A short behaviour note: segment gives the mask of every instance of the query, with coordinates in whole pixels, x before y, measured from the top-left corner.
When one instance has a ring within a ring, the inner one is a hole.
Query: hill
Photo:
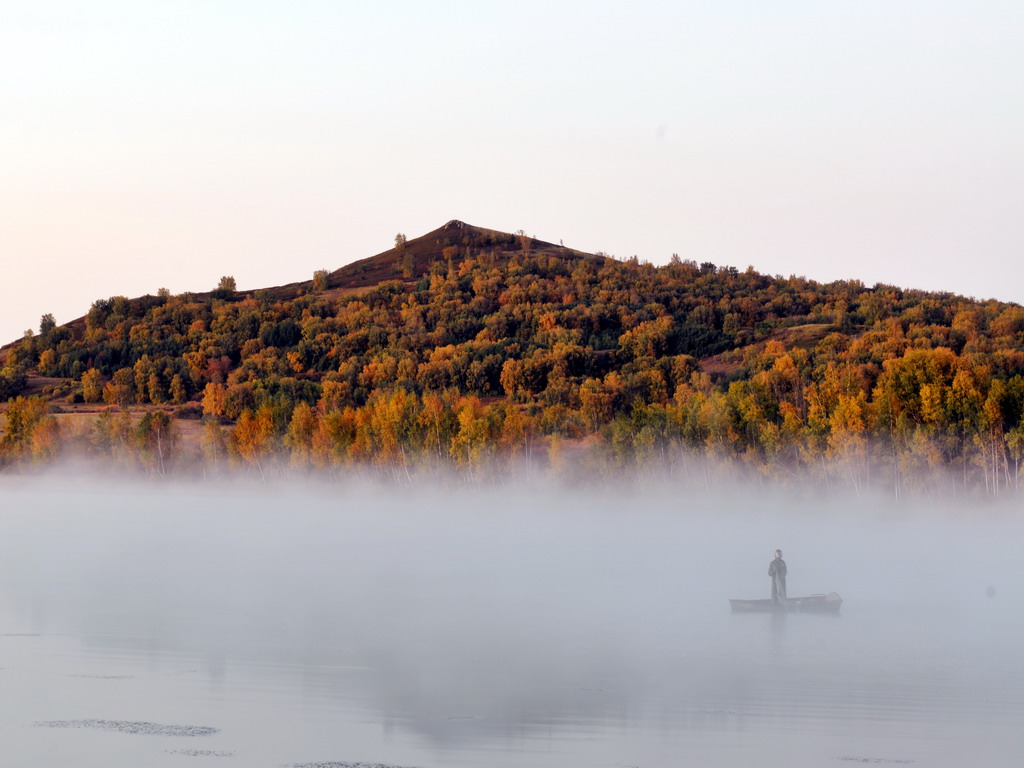
[[[0,375],[0,396],[37,395],[11,402],[3,444],[9,462],[58,454],[69,441],[108,453],[127,440],[144,457],[155,421],[180,434],[204,432],[215,455],[220,443],[239,461],[262,469],[267,457],[287,453],[297,464],[387,466],[427,458],[467,467],[568,445],[606,469],[657,461],[681,466],[683,454],[714,455],[773,476],[818,472],[856,487],[883,477],[895,487],[928,487],[926,473],[945,470],[955,487],[1016,488],[1024,443],[1024,309],[1016,305],[851,281],[827,283],[678,259],[660,268],[453,221],[416,239],[396,238],[395,247],[302,282],[241,293],[228,280],[212,292],[98,300],[84,317],[62,326],[44,320],[39,334],[7,345]],[[117,411],[136,414],[122,419],[120,438],[112,425]]]
[[[453,220],[438,229],[369,258],[353,262],[331,273],[328,279],[328,289],[341,291],[372,286],[388,280],[408,280],[427,273],[433,264],[440,260],[456,263],[484,252],[488,253],[494,265],[505,266],[513,255],[524,252],[558,257],[570,260],[588,255],[577,251],[530,237],[523,233],[511,234],[473,226],[457,220]]]
[[[394,247],[373,256],[355,261],[324,275],[325,284],[316,290],[321,299],[329,300],[352,294],[386,281],[398,281],[410,284],[424,274],[438,261],[460,261],[486,250],[496,264],[506,264],[512,255],[523,251],[570,259],[587,255],[569,248],[529,237],[523,233],[513,234],[472,226],[457,220],[452,220],[441,227],[417,238],[396,243]],[[279,285],[248,292],[277,301],[288,301],[314,290],[314,279]],[[234,291],[214,290],[185,294],[195,300],[204,301],[212,299],[237,300],[245,295]],[[138,307],[143,313],[154,297],[148,296],[127,300],[132,312]],[[67,327],[73,329],[84,327],[85,316],[66,323]],[[4,360],[16,341],[0,346],[0,361]]]

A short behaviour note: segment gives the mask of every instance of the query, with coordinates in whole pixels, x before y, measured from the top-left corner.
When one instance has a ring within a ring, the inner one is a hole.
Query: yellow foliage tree
[[[222,384],[210,382],[205,386],[202,402],[204,414],[215,417],[221,417],[225,414],[225,410],[227,405],[227,392],[225,386]]]
[[[97,403],[103,398],[103,377],[99,370],[94,368],[90,368],[84,372],[81,379],[83,399],[87,403]]]
[[[269,406],[261,406],[255,413],[249,409],[243,410],[229,438],[229,445],[236,454],[249,464],[256,467],[261,476],[265,480],[264,461],[271,450],[274,430],[273,412]]]
[[[310,462],[314,436],[317,427],[315,414],[313,410],[305,401],[298,403],[293,411],[285,440],[291,454],[291,463],[295,466],[303,466]]]
[[[49,411],[49,406],[44,397],[38,396],[25,397],[19,396],[8,401],[8,408],[6,414],[6,421],[0,445],[4,452],[16,457],[22,455],[30,450],[33,432],[38,424],[42,421]]]

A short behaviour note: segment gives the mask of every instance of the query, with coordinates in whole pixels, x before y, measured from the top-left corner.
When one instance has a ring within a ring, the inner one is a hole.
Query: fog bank
[[[960,751],[993,755],[1024,745],[998,723],[1023,711],[1024,667],[1017,651],[1024,636],[1020,523],[1011,508],[941,509],[758,494],[734,487],[728,493],[687,496],[664,486],[618,493],[563,486],[386,489],[373,485],[67,483],[52,480],[4,482],[0,518],[0,618],[9,636],[0,637],[0,654],[57,660],[24,683],[27,705],[0,734],[28,745],[23,721],[106,720],[185,724],[219,729],[204,749],[261,756],[248,765],[354,760],[412,765],[590,765],[602,753],[624,764],[661,764],[673,754],[738,766],[767,746],[815,760],[868,756],[942,764]],[[775,547],[785,550],[791,596],[836,591],[845,599],[840,617],[731,615],[727,599],[768,597],[767,564]],[[937,749],[935,739],[956,719],[960,740]],[[170,685],[179,708],[149,700]],[[75,732],[49,733],[74,755]],[[347,738],[339,741],[325,723],[340,721]]]

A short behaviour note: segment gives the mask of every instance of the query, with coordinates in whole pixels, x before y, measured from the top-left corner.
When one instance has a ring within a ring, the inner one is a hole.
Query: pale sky
[[[222,274],[234,275],[241,290],[297,281],[387,249],[399,230],[413,238],[454,218],[592,250],[664,263],[671,255],[823,280],[851,278],[1024,302],[1024,4],[1018,0],[699,2],[411,2],[144,0],[0,0],[0,338],[12,341],[49,311],[62,323],[82,315],[97,297],[211,289]]]

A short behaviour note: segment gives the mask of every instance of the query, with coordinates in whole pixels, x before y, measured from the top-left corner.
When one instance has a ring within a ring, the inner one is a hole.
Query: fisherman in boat
[[[786,593],[786,581],[787,567],[785,562],[782,558],[782,551],[777,549],[774,554],[774,558],[770,563],[768,570],[768,574],[772,580],[772,603],[785,603],[787,598]]]

